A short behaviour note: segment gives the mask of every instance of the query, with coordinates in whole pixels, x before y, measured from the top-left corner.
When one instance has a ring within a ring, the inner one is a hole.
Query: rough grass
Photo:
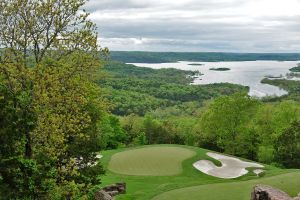
[[[203,185],[179,189],[167,192],[157,196],[152,200],[180,200],[184,199],[195,200],[232,200],[230,199],[239,200],[249,200],[252,188],[257,184],[265,184],[270,185],[283,190],[292,196],[296,196],[299,191],[300,193],[300,171],[294,172],[280,175],[258,180],[253,180],[240,182]]]
[[[118,174],[132,175],[147,176],[167,176],[174,175],[178,174],[182,172],[182,162],[196,154],[194,151],[185,148],[177,147],[148,147],[146,148],[136,149],[120,152],[113,155],[109,163],[108,168],[111,171]]]

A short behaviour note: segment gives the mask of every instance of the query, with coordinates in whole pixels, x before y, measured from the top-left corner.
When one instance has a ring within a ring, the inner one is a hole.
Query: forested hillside
[[[106,73],[106,77],[98,82],[100,85],[104,85],[107,90],[107,98],[114,104],[112,112],[118,115],[123,115],[136,114],[142,116],[148,112],[158,109],[158,108],[163,109],[174,106],[181,106],[189,102],[200,106],[205,101],[219,96],[231,94],[242,91],[247,91],[248,88],[238,85],[223,83],[219,84],[203,85],[191,85],[193,78],[191,78],[199,72],[192,71],[186,71],[174,69],[164,69],[156,70],[148,68],[142,68],[118,62],[107,62],[101,72],[102,73]]]
[[[299,141],[298,133],[293,137],[289,135],[289,131],[298,130],[300,115],[299,102],[286,100],[290,99],[297,100],[298,92],[298,81],[283,81],[290,92],[288,96],[281,98],[264,99],[264,101],[247,96],[247,87],[229,84],[190,85],[191,77],[196,72],[171,69],[162,69],[158,70],[137,67],[117,62],[107,62],[101,72],[106,73],[106,77],[97,83],[106,87],[106,96],[113,105],[111,109],[112,113],[118,116],[127,139],[123,145],[151,144],[182,144],[198,146],[223,152],[266,163],[274,163],[288,167],[296,167],[299,163],[299,157],[296,153],[300,149],[296,147]],[[285,157],[288,151],[295,161],[289,163]],[[296,146],[285,146],[287,141]]]
[[[266,78],[261,81],[263,83],[272,85],[277,86],[288,91],[289,93],[289,94],[282,97],[274,98],[279,100],[288,99],[298,101],[300,101],[300,81],[289,80],[283,79],[270,79]]]
[[[141,51],[137,52],[127,51],[111,51],[111,57],[113,60],[120,61],[127,63],[162,63],[182,61],[200,61],[204,62],[229,61],[246,61],[267,60],[290,61],[295,61],[300,60],[300,54],[294,53],[234,53],[208,52],[145,52]]]

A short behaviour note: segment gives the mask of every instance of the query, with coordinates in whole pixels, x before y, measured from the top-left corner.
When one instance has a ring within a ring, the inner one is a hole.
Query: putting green
[[[203,185],[197,186],[178,189],[166,192],[153,198],[153,200],[181,200],[185,199],[194,200],[228,200],[232,199],[245,200],[249,200],[252,188],[257,184],[265,184],[273,186],[281,189],[286,192],[292,196],[297,196],[300,186],[300,171],[286,174],[284,174],[258,180],[245,181],[229,183],[223,183]]]
[[[167,176],[180,174],[182,171],[182,162],[187,159],[197,154],[193,151],[186,148],[176,147],[161,147],[147,147],[120,152],[113,155],[108,165],[108,169],[113,172],[118,174],[131,175],[156,176]]]

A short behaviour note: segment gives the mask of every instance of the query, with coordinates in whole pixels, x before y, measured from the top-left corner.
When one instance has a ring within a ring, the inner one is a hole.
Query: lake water
[[[226,82],[238,84],[250,87],[249,95],[254,96],[260,97],[269,96],[282,96],[288,92],[275,86],[270,85],[266,84],[262,84],[261,81],[266,76],[278,76],[282,75],[284,77],[288,73],[290,68],[295,67],[299,61],[286,61],[282,62],[276,61],[254,61],[232,62],[190,62],[182,61],[175,63],[161,63],[157,64],[139,63],[132,63],[133,65],[141,67],[147,67],[155,69],[168,68],[174,68],[184,70],[189,70],[198,71],[205,75],[196,78],[193,84],[197,84],[226,83]],[[212,68],[230,68],[230,71],[214,71],[209,69]],[[204,64],[200,66],[191,65],[189,64],[200,64]],[[300,80],[299,78],[294,78],[294,80]]]

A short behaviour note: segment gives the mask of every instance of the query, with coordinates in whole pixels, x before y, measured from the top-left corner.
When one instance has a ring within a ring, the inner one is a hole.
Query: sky
[[[85,6],[86,10],[91,13],[89,18],[97,24],[99,33],[99,42],[102,47],[107,47],[111,50],[130,51],[170,51],[175,52],[179,51],[192,52],[278,52],[291,52],[300,53],[300,0],[90,0]]]

